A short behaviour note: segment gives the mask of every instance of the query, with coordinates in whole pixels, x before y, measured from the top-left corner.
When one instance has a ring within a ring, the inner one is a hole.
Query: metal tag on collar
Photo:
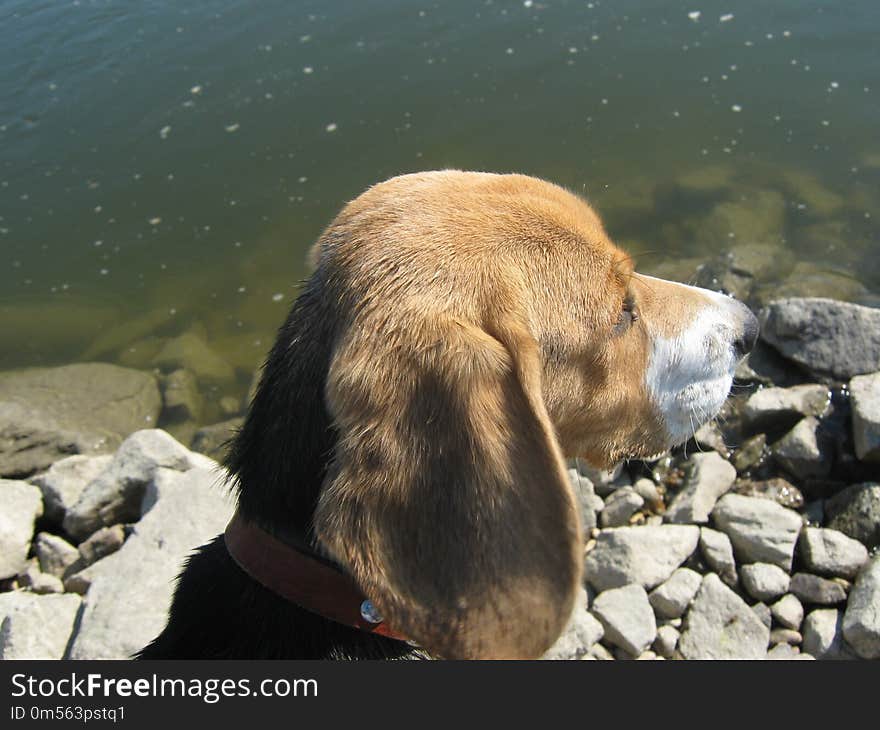
[[[371,601],[368,599],[362,602],[360,606],[360,614],[363,619],[369,623],[374,624],[382,623],[383,619]]]

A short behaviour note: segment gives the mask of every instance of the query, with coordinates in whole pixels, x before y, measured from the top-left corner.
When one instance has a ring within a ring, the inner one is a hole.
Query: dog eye
[[[623,303],[619,316],[614,328],[615,335],[625,332],[638,320],[639,316],[634,303],[631,299],[627,298]]]

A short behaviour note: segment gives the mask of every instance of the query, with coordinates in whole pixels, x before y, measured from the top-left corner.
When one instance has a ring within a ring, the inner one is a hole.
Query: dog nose
[[[756,344],[759,333],[759,325],[757,317],[748,309],[744,307],[745,313],[742,325],[742,330],[738,338],[734,343],[735,350],[739,358],[743,358],[753,350]]]

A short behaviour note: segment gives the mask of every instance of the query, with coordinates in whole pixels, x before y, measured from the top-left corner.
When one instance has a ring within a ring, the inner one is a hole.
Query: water
[[[414,2],[397,0],[151,2],[0,0],[0,369],[97,359],[149,368],[164,337],[193,332],[236,369],[222,391],[241,397],[306,273],[304,253],[342,204],[373,182],[404,172],[445,167],[524,172],[548,178],[586,195],[605,217],[612,235],[642,257],[641,269],[686,278],[695,264],[738,242],[705,221],[722,198],[737,204],[740,218],[777,219],[772,237],[790,264],[765,271],[761,291],[824,293],[876,305],[880,299],[880,45],[880,5],[872,0],[771,3],[543,0]],[[689,176],[703,181],[686,195],[669,183]]]

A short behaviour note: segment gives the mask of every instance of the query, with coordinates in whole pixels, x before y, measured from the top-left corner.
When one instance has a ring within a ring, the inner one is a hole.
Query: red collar
[[[397,640],[406,641],[404,637],[391,630],[381,619],[376,622],[369,621],[364,614],[369,615],[372,605],[351,578],[329,563],[281,541],[251,522],[245,521],[237,511],[226,528],[224,538],[229,554],[242,570],[263,586],[289,601],[311,612],[341,624]]]

